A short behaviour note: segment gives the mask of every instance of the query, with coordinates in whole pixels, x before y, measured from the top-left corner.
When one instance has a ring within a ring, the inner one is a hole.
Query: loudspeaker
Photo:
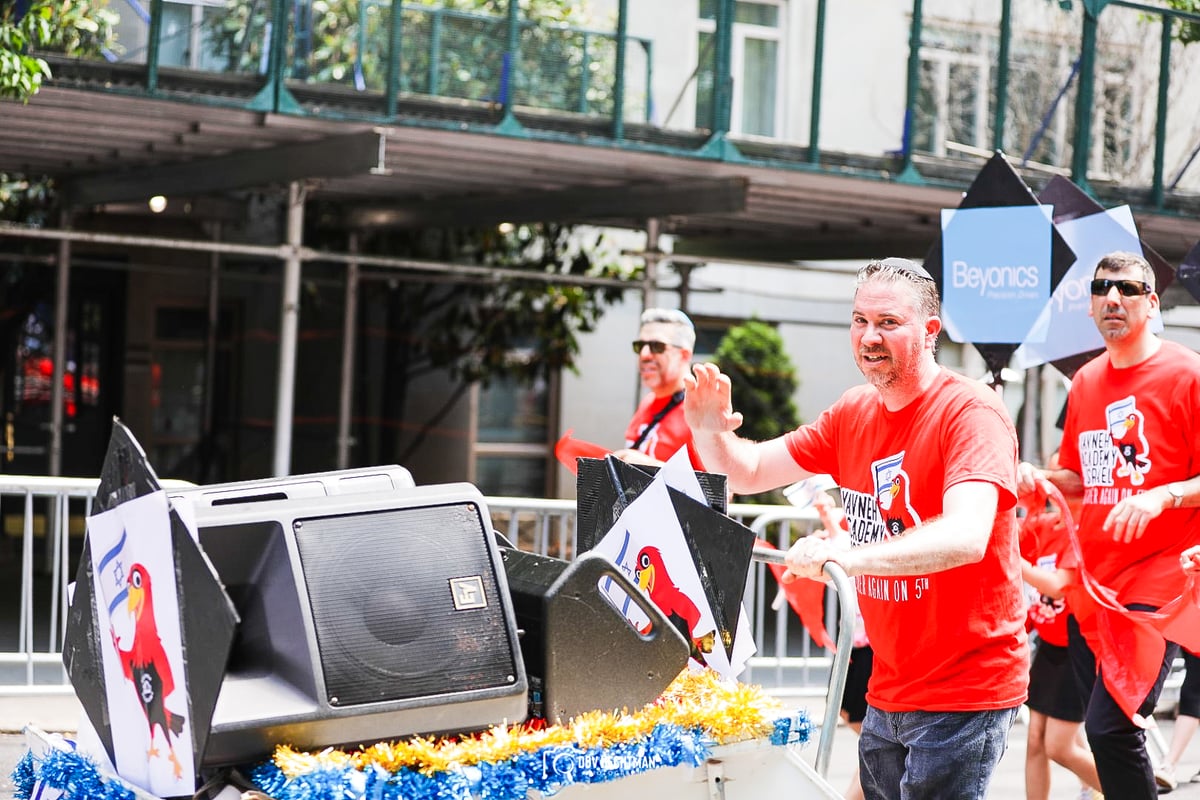
[[[197,487],[178,496],[208,495],[195,508],[201,544],[242,619],[217,700],[203,766],[242,763],[266,756],[281,742],[307,749],[374,742],[409,735],[468,731],[525,719],[528,683],[519,651],[514,611],[483,495],[468,483],[289,498],[287,484],[314,482],[301,479],[256,482],[240,495],[254,502],[210,502],[238,496],[237,486]]]
[[[416,487],[410,471],[398,465],[384,465],[307,474],[197,486],[171,486],[166,489],[169,500],[186,499],[195,507],[204,507],[357,493]]]
[[[685,639],[648,598],[608,558],[597,553],[586,553],[573,562],[501,547],[501,553],[521,637],[521,650],[530,684],[531,714],[561,723],[582,712],[594,710],[611,711],[626,708],[633,711],[656,699],[687,664],[690,649]],[[650,631],[640,634],[599,590],[601,581],[615,581],[650,619]]]

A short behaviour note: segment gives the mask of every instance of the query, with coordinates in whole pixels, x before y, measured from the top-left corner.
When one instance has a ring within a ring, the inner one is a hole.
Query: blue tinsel
[[[61,792],[67,800],[135,800],[135,794],[119,782],[106,780],[90,759],[78,753],[52,749],[39,757],[27,756],[32,763],[32,770],[28,773],[21,764],[14,773],[14,782],[19,779],[23,782],[21,788],[25,798],[30,798],[34,784],[38,781]]]
[[[32,796],[33,787],[36,780],[35,767],[32,753],[27,751],[15,767],[11,776],[15,787],[14,796],[18,800],[29,800]]]
[[[391,773],[374,764],[361,770],[350,767],[323,767],[289,778],[272,762],[261,762],[247,771],[248,778],[263,792],[279,800],[524,800],[533,790],[547,797],[572,784],[609,782],[659,767],[698,766],[708,758],[714,743],[700,728],[689,730],[665,723],[656,726],[644,740],[615,743],[608,747],[547,746],[532,752],[522,752],[507,761],[466,766],[429,775],[407,768]],[[53,750],[39,758],[27,753],[12,774],[19,799],[28,800],[37,781],[62,792],[66,800],[134,800],[134,793],[116,781],[106,781],[87,757],[74,752]],[[801,712],[792,717],[776,720],[770,740],[774,746],[806,741],[813,728],[806,714]]]
[[[249,772],[250,778],[262,791],[281,800],[345,800],[363,798],[370,800],[523,800],[532,789],[547,797],[572,784],[609,782],[659,767],[703,764],[710,752],[712,743],[700,729],[686,730],[664,723],[656,727],[645,741],[618,742],[608,747],[583,748],[575,745],[548,746],[533,752],[523,752],[506,761],[467,766],[429,776],[407,768],[386,777],[349,768],[323,768],[289,778],[271,762],[260,763]]]

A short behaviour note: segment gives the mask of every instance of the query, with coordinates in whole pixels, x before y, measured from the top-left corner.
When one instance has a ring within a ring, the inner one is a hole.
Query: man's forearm
[[[752,479],[756,471],[756,458],[754,443],[739,437],[734,432],[722,432],[710,433],[693,431],[693,442],[707,470],[727,476],[730,490],[741,495],[763,491],[776,487],[770,486],[759,488],[753,483]]]

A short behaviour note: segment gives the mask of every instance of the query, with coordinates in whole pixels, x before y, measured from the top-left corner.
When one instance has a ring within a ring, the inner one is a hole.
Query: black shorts
[[[873,663],[873,651],[869,645],[859,648],[852,648],[846,684],[840,708],[846,713],[848,722],[861,723],[864,719],[867,707],[866,694]]]
[[[1031,664],[1028,705],[1030,709],[1051,718],[1071,722],[1083,722],[1085,711],[1070,664],[1067,647],[1050,644],[1044,641],[1039,641]]]
[[[1184,660],[1186,670],[1183,682],[1180,689],[1178,714],[1187,716],[1200,717],[1200,657],[1188,651],[1181,649],[1180,653]]]

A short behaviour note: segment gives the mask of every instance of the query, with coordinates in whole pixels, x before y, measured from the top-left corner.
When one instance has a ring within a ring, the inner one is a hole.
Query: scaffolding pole
[[[304,203],[304,190],[299,182],[291,181],[288,188],[287,227],[287,245],[284,260],[280,329],[273,473],[276,477],[287,476],[290,472],[294,404],[300,285],[302,262],[299,254],[302,242]]]

